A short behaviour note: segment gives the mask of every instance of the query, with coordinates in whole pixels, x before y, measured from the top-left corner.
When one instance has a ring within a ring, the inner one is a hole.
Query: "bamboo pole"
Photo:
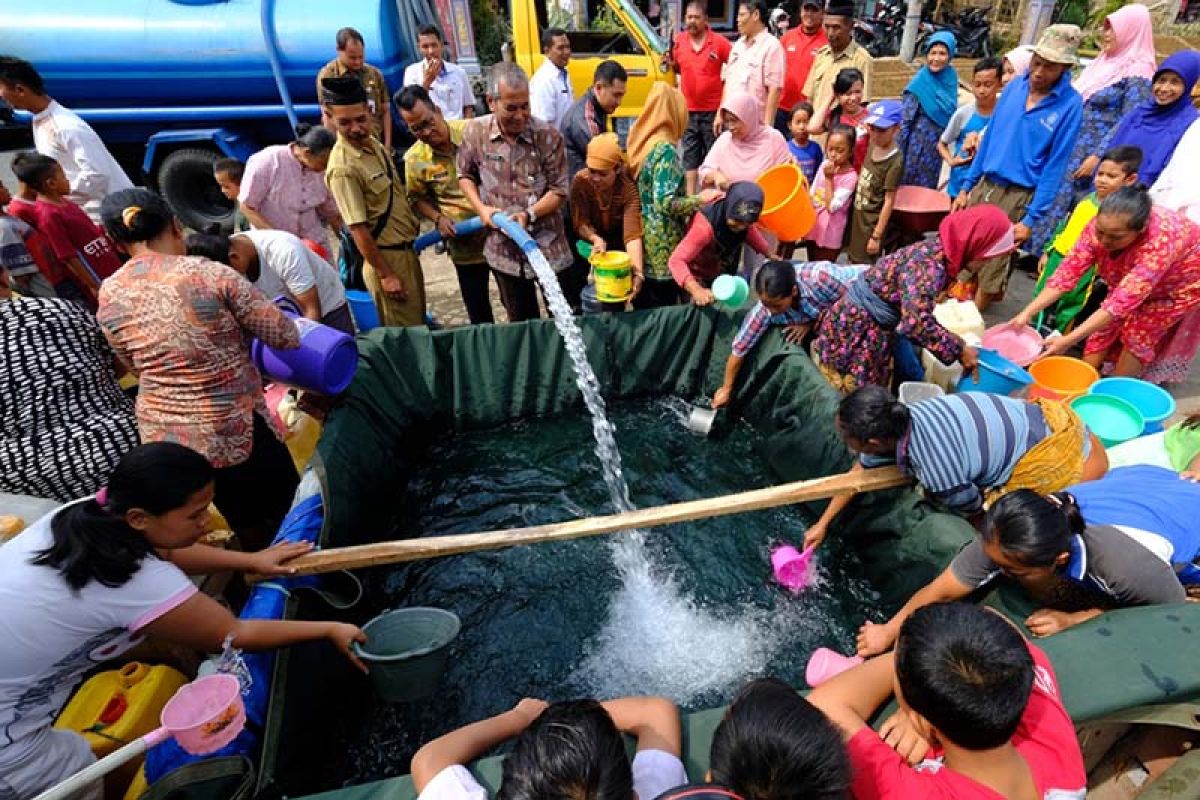
[[[844,495],[900,487],[912,480],[898,468],[894,466],[867,470],[853,470],[842,474],[716,497],[636,510],[631,512],[586,518],[516,529],[399,540],[316,551],[287,562],[297,575],[308,575],[347,569],[356,569],[543,542],[562,541],[625,530],[664,525],[764,509]]]

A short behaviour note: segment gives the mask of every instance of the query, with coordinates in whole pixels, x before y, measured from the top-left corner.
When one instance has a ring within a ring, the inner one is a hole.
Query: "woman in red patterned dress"
[[[1107,363],[1113,364],[1112,374],[1135,377],[1146,373],[1160,356],[1163,342],[1187,312],[1200,307],[1200,227],[1182,214],[1153,206],[1144,188],[1124,187],[1103,200],[1097,217],[1085,228],[1078,241],[1044,289],[1010,324],[1024,325],[1072,288],[1089,266],[1096,263],[1099,277],[1108,285],[1108,292],[1099,309],[1069,334],[1048,343],[1044,355],[1063,354],[1085,338],[1084,360],[1099,370]]]

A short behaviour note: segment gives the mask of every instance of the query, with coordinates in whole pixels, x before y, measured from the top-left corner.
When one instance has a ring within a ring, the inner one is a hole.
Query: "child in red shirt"
[[[809,700],[841,727],[855,775],[852,791],[856,800],[941,798],[967,800],[1084,800],[1087,777],[1073,725],[1061,701],[1052,665],[1041,650],[1026,641],[1012,624],[992,611],[971,604],[949,603],[921,607],[903,622],[894,653],[881,656],[833,678],[813,691]],[[876,733],[865,721],[895,690],[900,710]],[[940,749],[935,759],[926,757],[930,742]],[[917,764],[911,767],[899,750]]]
[[[34,208],[35,227],[42,233],[55,257],[64,265],[74,279],[84,290],[91,302],[95,302],[100,283],[121,267],[122,260],[106,235],[90,219],[83,210],[65,198],[70,191],[70,185],[60,165],[48,156],[28,154],[12,165],[16,176],[37,192],[38,198]]]

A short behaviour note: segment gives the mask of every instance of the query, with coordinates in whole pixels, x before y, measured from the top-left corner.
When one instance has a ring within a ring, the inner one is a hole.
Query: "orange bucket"
[[[813,227],[816,217],[816,212],[808,192],[808,185],[800,169],[792,163],[771,168],[759,177],[755,183],[764,191],[764,203],[759,223],[768,229],[784,242],[794,242],[802,240]]]
[[[1034,381],[1028,392],[1028,398],[1041,398],[1066,402],[1087,392],[1093,383],[1099,380],[1099,374],[1094,368],[1082,360],[1065,356],[1050,356],[1034,362],[1027,368]]]

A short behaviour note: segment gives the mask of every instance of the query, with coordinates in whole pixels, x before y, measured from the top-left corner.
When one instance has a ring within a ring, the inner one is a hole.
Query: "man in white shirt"
[[[557,129],[575,101],[567,68],[572,52],[568,34],[560,28],[547,28],[542,35],[542,44],[545,60],[531,78],[529,84],[531,111],[533,117]]]
[[[61,165],[70,185],[68,199],[83,209],[94,222],[100,225],[99,206],[105,196],[119,190],[133,187],[132,182],[92,128],[75,113],[63,107],[46,94],[42,77],[30,63],[14,57],[0,56],[0,98],[16,109],[34,114],[32,126],[35,146],[38,152],[55,160]]]
[[[227,263],[244,276],[269,298],[286,297],[297,305],[304,317],[353,335],[355,330],[344,288],[336,271],[328,262],[309,249],[302,240],[293,234],[282,230],[251,230],[229,236]]]
[[[417,45],[423,59],[406,67],[403,78],[403,86],[420,85],[426,90],[447,121],[474,117],[476,101],[467,75],[461,67],[444,59],[444,42],[440,31],[435,25],[424,25],[418,29]]]

